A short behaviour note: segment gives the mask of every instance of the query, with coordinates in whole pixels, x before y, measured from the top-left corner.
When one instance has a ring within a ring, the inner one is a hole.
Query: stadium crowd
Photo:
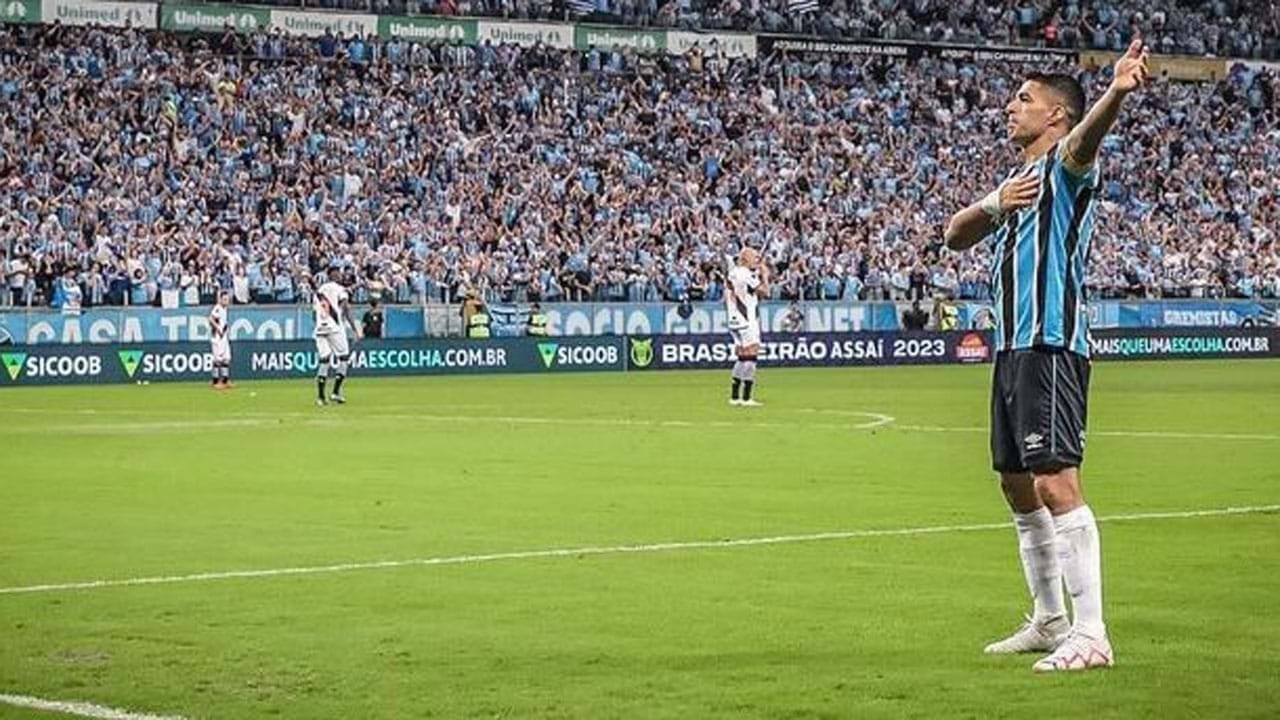
[[[1136,31],[1149,38],[1156,52],[1222,56],[1276,58],[1280,52],[1280,2],[1272,0],[269,0],[268,4],[356,10],[387,14],[416,14],[502,17],[516,19],[581,20],[620,24],[671,28],[807,34],[855,39],[919,40],[974,43],[1036,44],[1055,47],[1122,50]]]
[[[364,38],[290,38],[275,32],[205,38],[134,30],[9,26],[0,31],[0,198],[0,302],[59,306],[208,302],[219,287],[232,290],[236,302],[306,302],[317,271],[344,279],[359,300],[452,302],[472,290],[493,301],[718,299],[727,256],[745,242],[765,250],[779,299],[897,299],[926,295],[985,298],[989,256],[951,254],[940,246],[947,215],[993,188],[1019,160],[1003,136],[1003,107],[1026,68],[1017,65],[818,57],[731,59],[713,55],[643,56],[611,51],[569,52],[545,48],[432,46]],[[1238,65],[1227,80],[1204,85],[1157,81],[1129,106],[1103,152],[1103,192],[1088,281],[1094,296],[1280,297],[1280,126],[1276,108],[1280,74]],[[1095,95],[1106,78],[1085,77]]]

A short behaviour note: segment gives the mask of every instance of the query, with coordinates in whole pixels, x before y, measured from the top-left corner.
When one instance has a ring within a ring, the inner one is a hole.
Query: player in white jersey
[[[341,284],[327,280],[322,272],[317,278],[318,287],[313,300],[315,315],[315,327],[314,336],[318,354],[317,377],[317,405],[324,406],[329,399],[338,404],[346,403],[341,389],[347,373],[350,353],[345,322],[351,327],[357,338],[361,337],[360,327],[355,321],[350,305],[347,291]],[[332,374],[335,379],[331,398],[326,398],[327,379]]]
[[[730,270],[725,293],[729,329],[733,339],[737,358],[732,373],[731,406],[758,406],[762,404],[752,398],[757,360],[761,342],[761,329],[758,311],[758,300],[769,292],[767,264],[763,263],[759,252],[751,248],[746,248],[740,254],[736,265]]]
[[[228,308],[230,301],[230,294],[224,290],[218,293],[217,300],[211,311],[208,319],[211,333],[211,352],[213,360],[212,387],[216,390],[226,390],[232,387],[229,378],[229,368],[231,361],[231,352],[228,319]]]

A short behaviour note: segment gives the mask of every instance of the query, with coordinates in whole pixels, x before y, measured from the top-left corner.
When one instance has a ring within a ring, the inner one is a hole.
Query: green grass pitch
[[[312,381],[245,383],[225,394],[195,384],[5,390],[0,398],[0,692],[194,718],[1144,718],[1276,718],[1280,711],[1280,515],[1272,512],[1103,522],[1104,600],[1118,664],[1113,670],[1051,677],[1030,673],[1033,656],[985,658],[981,646],[1015,627],[1028,605],[1012,528],[856,536],[785,543],[548,556],[22,592],[28,586],[578,548],[1004,523],[1008,520],[987,456],[988,367],[785,370],[764,368],[758,410],[727,407],[728,372],[656,373],[349,380],[347,406],[315,408]],[[1094,370],[1085,489],[1101,517],[1278,504],[1280,496],[1280,362],[1099,363]],[[3,719],[57,716],[0,705]]]

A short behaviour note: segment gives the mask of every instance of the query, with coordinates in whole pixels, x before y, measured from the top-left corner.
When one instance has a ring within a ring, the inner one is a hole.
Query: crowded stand
[[[344,281],[357,301],[455,303],[472,292],[490,301],[678,301],[722,298],[726,258],[745,245],[760,248],[773,270],[775,299],[884,300],[988,297],[989,253],[949,253],[941,243],[947,216],[994,188],[1018,159],[1004,136],[1004,105],[1030,66],[1015,63],[797,55],[728,58],[716,52],[649,56],[625,50],[423,44],[373,37],[290,37],[277,31],[201,36],[143,30],[31,25],[0,30],[0,306],[156,305],[175,295],[184,304],[207,304],[224,288],[238,304],[308,302],[318,273]],[[1104,145],[1099,213],[1087,284],[1093,297],[1280,297],[1280,124],[1276,109],[1280,72],[1240,63],[1217,82],[1188,83],[1159,79],[1133,103]],[[826,5],[818,16],[900,17],[921,11],[960,34],[984,2],[850,0]],[[1123,41],[1137,28],[1163,43],[1150,2],[1049,3],[1063,22],[1092,23],[1108,7]],[[1264,24],[1232,24],[1244,4],[1274,21],[1273,3],[1195,3],[1207,17],[1222,17],[1219,52],[1245,34],[1252,54]],[[725,3],[711,14],[760,22],[773,5]],[[1169,12],[1160,21],[1183,43],[1181,29],[1197,15]],[[1092,97],[1105,87],[1105,72],[1082,75]],[[1001,37],[1000,23],[975,26],[981,38]]]

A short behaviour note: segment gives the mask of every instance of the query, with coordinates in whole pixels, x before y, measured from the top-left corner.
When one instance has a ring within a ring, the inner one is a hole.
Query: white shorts
[[[324,361],[330,359],[344,358],[350,354],[348,339],[344,330],[332,333],[315,335],[315,339],[319,360]]]
[[[759,321],[750,323],[744,327],[736,328],[730,328],[730,334],[732,335],[735,346],[739,348],[749,346],[761,344],[761,330]]]
[[[211,340],[211,351],[214,362],[219,364],[231,362],[231,344],[229,338],[215,338]]]

